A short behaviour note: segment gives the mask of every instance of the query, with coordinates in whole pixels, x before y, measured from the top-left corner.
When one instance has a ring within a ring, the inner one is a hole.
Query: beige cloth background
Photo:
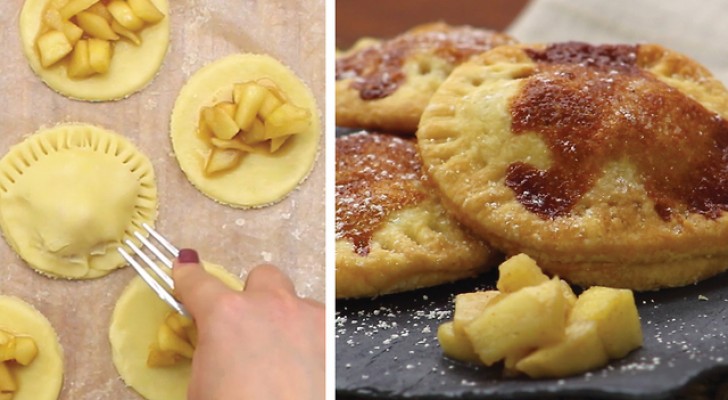
[[[255,264],[269,261],[282,267],[293,279],[299,294],[319,300],[325,298],[324,239],[325,216],[324,189],[324,141],[322,137],[320,156],[309,179],[287,199],[273,206],[257,210],[238,210],[216,204],[193,188],[180,170],[172,154],[168,133],[169,116],[178,91],[193,72],[210,61],[235,52],[267,53],[287,64],[312,88],[321,110],[325,110],[324,93],[324,0],[171,0],[172,40],[169,52],[159,75],[149,87],[125,100],[113,103],[94,104],[69,100],[57,94],[40,82],[27,65],[21,50],[17,24],[22,0],[0,1],[0,156],[5,154],[10,147],[43,126],[50,126],[62,121],[80,121],[101,125],[129,137],[153,161],[161,200],[157,227],[177,245],[197,248],[203,258],[222,264],[242,276]],[[140,398],[119,379],[110,358],[111,349],[107,339],[109,322],[115,300],[135,273],[129,268],[114,272],[106,277],[88,282],[57,281],[43,277],[29,269],[4,242],[0,239],[0,293],[20,296],[45,314],[58,331],[65,354],[66,375],[61,400],[123,400]]]
[[[669,0],[534,0],[507,30],[522,42],[546,42],[576,40],[597,43],[640,43],[654,42],[684,53],[710,69],[724,84],[728,84],[728,26],[728,3],[724,0],[703,0],[697,1]]]

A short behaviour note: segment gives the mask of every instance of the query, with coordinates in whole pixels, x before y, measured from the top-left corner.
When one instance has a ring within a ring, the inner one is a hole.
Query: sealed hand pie
[[[433,23],[416,27],[393,39],[380,42],[370,39],[361,40],[351,50],[344,52],[336,60],[336,121],[338,126],[378,129],[411,133],[415,131],[421,115],[431,96],[452,70],[456,66],[474,55],[500,45],[514,43],[513,39],[504,34],[466,26],[452,27],[442,23]]]
[[[424,164],[444,199],[460,220],[507,253],[528,253],[546,270],[579,285],[603,285],[643,290],[694,283],[728,268],[728,143],[728,91],[705,68],[683,55],[655,45],[587,45],[579,42],[544,45],[504,46],[480,55],[455,70],[434,96],[423,116],[417,135]]]
[[[493,254],[487,246],[464,230],[443,208],[423,175],[414,140],[383,134],[362,132],[336,139],[336,296],[340,298],[374,296],[430,286],[472,276],[488,268]]]

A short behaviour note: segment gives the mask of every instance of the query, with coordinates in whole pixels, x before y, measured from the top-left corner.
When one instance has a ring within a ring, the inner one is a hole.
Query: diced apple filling
[[[19,366],[21,367],[30,365],[34,360],[39,352],[35,342],[31,337],[12,334],[0,329],[0,400],[12,399],[14,394],[19,390],[19,384],[14,377],[12,370]]]
[[[577,298],[567,283],[555,277],[549,279],[540,269],[533,260],[523,253],[509,259],[499,266],[500,277],[497,282],[497,290],[456,295],[454,320],[441,325],[438,330],[438,339],[445,354],[458,360],[489,365],[502,361],[508,373],[524,373],[534,378],[561,377],[577,374],[606,365],[610,359],[621,358],[642,345],[642,331],[633,295],[630,290],[601,287],[590,287]]]
[[[149,0],[51,0],[43,14],[41,30],[36,43],[42,67],[49,68],[62,64],[67,67],[67,75],[73,79],[83,79],[93,75],[106,73],[109,69],[113,55],[114,44],[121,40],[126,40],[137,46],[141,45],[140,32],[147,26],[155,24],[165,18],[164,14]]]
[[[309,110],[292,104],[276,84],[271,79],[263,78],[258,80],[236,84],[233,89],[232,102],[226,101],[218,103],[211,107],[204,107],[201,111],[198,129],[198,137],[211,147],[204,164],[204,173],[208,175],[230,170],[238,166],[246,153],[272,154],[278,152],[292,136],[304,132],[311,123],[311,114]]]
[[[197,343],[197,329],[193,321],[175,312],[170,312],[158,330],[157,341],[150,346],[147,362],[148,367],[167,367],[175,365],[185,360],[191,360]]]

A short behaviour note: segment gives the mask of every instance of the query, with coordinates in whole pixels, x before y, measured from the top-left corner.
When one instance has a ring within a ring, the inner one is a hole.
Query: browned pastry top
[[[513,39],[504,34],[488,30],[478,29],[469,26],[451,27],[442,23],[436,23],[415,28],[390,40],[370,46],[338,59],[336,63],[336,80],[352,79],[351,87],[359,91],[362,100],[385,98],[393,93],[406,80],[402,67],[406,59],[417,53],[432,53],[456,65],[461,63],[473,55],[481,53],[499,45],[515,43]]]
[[[553,162],[548,169],[539,169],[525,162],[514,162],[507,169],[506,182],[526,209],[545,218],[552,218],[568,214],[572,208],[593,186],[607,162],[628,159],[636,165],[648,194],[655,204],[655,210],[663,220],[670,220],[672,213],[686,210],[712,219],[728,208],[728,122],[690,97],[660,80],[642,68],[647,61],[640,53],[639,46],[619,45],[596,46],[574,42],[551,45],[542,50],[526,49],[526,53],[537,65],[537,72],[529,77],[521,93],[513,99],[510,107],[513,133],[535,132],[542,136],[551,151]]]
[[[421,170],[421,164],[414,139],[405,139],[390,135],[361,132],[336,139],[336,239],[346,238],[353,242],[356,253],[363,256],[368,255],[371,236],[390,213],[417,204],[427,196],[422,186],[423,174]]]

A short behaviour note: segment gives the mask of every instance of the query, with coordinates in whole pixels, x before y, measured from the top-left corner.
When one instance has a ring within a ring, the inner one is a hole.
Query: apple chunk
[[[501,292],[508,293],[514,292],[524,287],[538,285],[550,279],[543,273],[534,260],[525,254],[519,254],[508,259],[499,266],[499,278],[497,282],[497,287]]]
[[[164,19],[164,14],[149,0],[128,0],[129,6],[136,16],[148,23],[153,24],[158,22]]]
[[[461,333],[456,332],[453,322],[447,322],[438,327],[437,335],[438,341],[444,353],[448,356],[454,359],[467,362],[478,362],[479,360],[478,356],[473,349],[472,345],[468,339]]]
[[[41,65],[46,69],[61,60],[73,51],[73,47],[71,43],[64,33],[60,31],[52,30],[43,34],[37,39],[37,43],[41,61]]]
[[[91,38],[89,41],[89,64],[96,73],[104,73],[108,71],[111,60],[111,42],[104,40]]]
[[[76,45],[72,53],[70,62],[68,63],[67,72],[69,77],[78,79],[79,78],[84,78],[93,75],[95,72],[90,63],[89,50],[89,44],[88,40],[79,40]]]
[[[524,288],[511,294],[489,307],[478,317],[464,328],[466,335],[470,340],[476,353],[484,364],[489,366],[513,354],[520,353],[523,349],[536,348],[557,342],[563,338],[566,321],[566,308],[567,304],[563,296],[559,280],[550,280],[540,285]]]

